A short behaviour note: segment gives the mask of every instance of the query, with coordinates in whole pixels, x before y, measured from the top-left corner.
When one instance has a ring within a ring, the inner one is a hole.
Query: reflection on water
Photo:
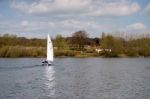
[[[55,71],[53,66],[46,66],[45,71],[45,76],[47,80],[46,79],[45,83],[47,90],[51,91],[50,92],[48,96],[51,97],[53,97],[55,94]]]
[[[56,96],[60,99],[150,99],[150,71],[147,71],[149,70],[144,68],[146,67],[150,67],[150,59],[134,59],[126,58],[128,59],[108,58],[88,58],[84,59],[80,58],[71,59],[73,58],[68,58],[66,59],[58,59],[56,69],[55,78],[57,83],[56,88]]]
[[[37,58],[19,58],[15,59],[0,59],[0,99],[150,99],[150,58],[57,58],[54,62],[55,66],[41,66],[40,64],[43,59]]]

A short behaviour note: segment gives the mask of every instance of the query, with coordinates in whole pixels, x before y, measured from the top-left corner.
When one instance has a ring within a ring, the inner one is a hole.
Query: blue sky
[[[6,33],[13,34],[15,34],[19,36],[32,37],[36,37],[41,38],[45,37],[48,33],[53,37],[57,35],[57,34],[61,34],[65,36],[71,36],[72,33],[79,30],[84,30],[88,32],[90,37],[93,37],[100,36],[102,32],[111,33],[120,33],[124,32],[129,34],[128,35],[135,33],[139,34],[142,33],[150,33],[150,0],[0,0],[0,34],[2,35]]]

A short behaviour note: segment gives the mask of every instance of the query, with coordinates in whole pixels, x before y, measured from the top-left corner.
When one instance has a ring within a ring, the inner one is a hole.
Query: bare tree
[[[84,49],[84,46],[87,42],[88,35],[86,31],[78,31],[74,33],[73,32],[70,42],[71,40],[71,44],[75,46],[77,49],[82,50]]]

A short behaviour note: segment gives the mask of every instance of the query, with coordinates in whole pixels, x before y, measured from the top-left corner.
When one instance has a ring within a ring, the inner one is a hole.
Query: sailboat
[[[47,56],[46,60],[42,62],[43,64],[41,65],[51,65],[54,59],[53,45],[50,37],[48,33],[47,40]]]

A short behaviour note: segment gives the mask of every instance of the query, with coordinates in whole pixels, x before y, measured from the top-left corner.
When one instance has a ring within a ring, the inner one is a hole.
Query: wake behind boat
[[[50,37],[48,33],[47,40],[47,56],[46,61],[45,59],[42,63],[42,65],[51,65],[54,59],[53,45]]]

